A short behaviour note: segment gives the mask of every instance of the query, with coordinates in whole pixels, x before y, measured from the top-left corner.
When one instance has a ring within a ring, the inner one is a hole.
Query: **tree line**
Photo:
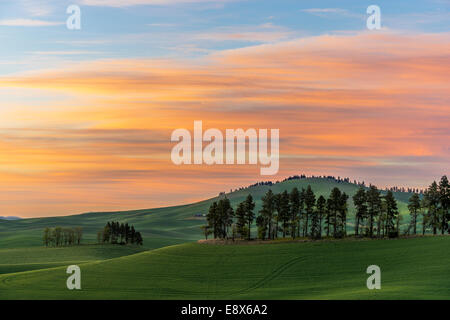
[[[435,180],[425,191],[422,198],[417,194],[413,194],[409,201],[408,207],[411,215],[411,220],[407,230],[406,231],[407,234],[417,234],[417,225],[421,219],[422,228],[421,232],[424,234],[430,232],[435,235],[439,232],[443,235],[446,231],[450,233],[449,223],[450,219],[450,185],[447,176],[443,176],[438,184]]]
[[[102,230],[98,231],[97,235],[97,239],[98,243],[123,244],[132,244],[143,245],[143,239],[141,233],[135,230],[134,226],[122,223],[112,221],[107,223]]]
[[[43,242],[46,247],[51,246],[58,247],[63,246],[80,245],[81,243],[83,232],[81,227],[77,227],[69,228],[57,227],[53,228],[45,227],[43,235]]]
[[[234,191],[240,191],[245,190],[252,187],[259,186],[271,186],[279,183],[293,180],[312,179],[316,178],[319,179],[324,179],[338,183],[352,183],[358,186],[366,187],[365,181],[360,181],[354,180],[351,182],[350,178],[346,177],[339,177],[341,176],[336,177],[331,175],[309,175],[301,174],[297,175],[290,176],[282,180],[278,180],[274,182],[272,181],[261,181],[250,185],[246,187],[240,187],[233,190],[231,188],[230,193]],[[386,187],[383,191],[403,192],[424,194],[424,189],[405,187],[393,186],[391,187]],[[220,196],[225,194],[225,192],[222,192],[218,195]]]
[[[219,200],[212,203],[206,216],[207,224],[201,227],[206,240],[210,234],[215,238],[225,239],[232,238],[251,239],[251,226],[256,219],[257,235],[258,239],[273,239],[281,237],[308,237],[314,239],[319,239],[323,237],[343,238],[347,236],[348,208],[349,196],[335,186],[327,198],[321,195],[317,197],[310,186],[300,191],[296,188],[275,195],[270,188],[262,198],[262,207],[257,217],[254,212],[255,204],[250,194],[234,209],[226,196]],[[387,190],[384,195],[377,187],[372,185],[367,188],[361,183],[358,190],[351,199],[355,207],[354,235],[358,237],[398,237],[400,233],[400,225],[402,217],[399,213],[398,205],[391,189]],[[443,234],[450,231],[449,227],[450,215],[450,188],[448,178],[444,175],[438,183],[434,182],[421,194],[415,193],[410,197],[408,206],[411,216],[410,223],[404,234],[417,234],[417,225],[422,224],[422,235],[429,231],[436,235],[439,230]]]

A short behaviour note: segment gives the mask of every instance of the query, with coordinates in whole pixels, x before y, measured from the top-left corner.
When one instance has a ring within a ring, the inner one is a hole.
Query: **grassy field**
[[[117,212],[107,212],[89,213],[60,217],[28,219],[16,221],[8,221],[0,220],[0,249],[11,248],[23,248],[35,246],[42,246],[42,233],[44,228],[59,226],[66,227],[79,226],[83,227],[84,237],[84,243],[95,243],[97,231],[103,227],[107,221],[115,220],[121,222],[127,222],[135,226],[143,235],[145,249],[151,249],[160,248],[165,246],[198,240],[202,237],[199,227],[205,223],[204,219],[193,219],[194,215],[207,213],[210,204],[218,198],[213,198],[207,200],[187,205],[162,208]],[[337,187],[351,196],[357,191],[358,186],[350,183],[339,183],[332,180],[317,178],[308,178],[310,179],[292,180],[279,183],[272,186],[257,186],[227,194],[234,207],[240,202],[244,200],[248,194],[252,194],[256,203],[255,213],[259,211],[261,204],[260,198],[271,188],[276,193],[286,190],[290,191],[295,187],[301,189],[311,185],[317,196],[322,195],[327,197],[333,188]],[[407,215],[407,201],[411,194],[405,193],[395,193],[402,214]],[[349,220],[348,227],[352,227],[354,207],[350,198],[349,203]],[[408,223],[407,216],[402,223]]]
[[[446,277],[450,261],[444,253],[450,249],[450,237],[434,238],[430,237],[404,240],[352,241],[296,243],[228,246],[196,244],[196,240],[201,239],[200,226],[205,224],[205,218],[193,218],[198,214],[206,213],[211,203],[218,198],[214,198],[200,202],[179,206],[119,212],[101,212],[59,217],[28,219],[13,221],[0,220],[0,299],[255,299],[282,299],[429,298],[450,298],[450,278]],[[337,187],[351,196],[357,191],[358,186],[326,179],[311,178],[287,181],[270,186],[256,186],[227,194],[234,207],[251,193],[256,201],[255,213],[260,209],[262,196],[271,188],[275,193],[311,185],[316,195],[328,196],[332,188]],[[95,245],[97,232],[110,220],[132,223],[143,235],[144,247],[126,246]],[[67,227],[79,226],[83,228],[83,246],[45,249],[42,244],[43,228],[56,226]],[[75,292],[66,289],[66,267],[72,264],[81,265],[83,291]],[[382,291],[376,292],[367,290],[365,269],[373,263],[382,267]],[[402,215],[408,214],[406,205],[410,193],[395,193]],[[352,226],[354,207],[349,200],[349,226]],[[409,222],[406,216],[403,223]]]
[[[450,278],[448,274],[450,263],[450,236],[387,240],[351,240],[251,245],[209,245],[193,243],[177,245],[106,260],[81,263],[82,281],[82,291],[67,291],[65,267],[61,267],[0,275],[0,299],[286,299],[450,299]],[[381,266],[381,290],[368,290],[366,286],[366,268],[373,264]],[[79,258],[88,257],[83,254]]]
[[[56,248],[34,247],[28,248],[4,249],[0,249],[0,274],[19,272],[39,269],[43,269],[60,266],[66,266],[72,264],[79,264],[93,261],[97,261],[119,257],[134,254],[142,251],[145,249],[135,246],[92,245],[84,245],[79,246]]]

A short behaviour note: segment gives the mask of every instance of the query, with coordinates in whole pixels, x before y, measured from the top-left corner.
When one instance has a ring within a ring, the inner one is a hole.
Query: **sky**
[[[450,171],[450,0],[399,1],[215,0],[41,0],[0,0],[0,195],[0,216],[42,217],[89,212],[159,207],[193,202],[215,196],[219,193],[265,180],[278,180],[294,174],[327,175],[347,177],[382,187],[395,185],[422,188]],[[175,165],[171,160],[171,133],[180,127],[192,131],[195,120],[202,120],[204,129],[280,129],[280,166],[277,176],[261,176],[259,165]],[[378,5],[381,11],[381,30],[369,30],[366,25],[368,5]],[[69,30],[66,25],[69,5],[78,5],[81,11],[81,30]]]

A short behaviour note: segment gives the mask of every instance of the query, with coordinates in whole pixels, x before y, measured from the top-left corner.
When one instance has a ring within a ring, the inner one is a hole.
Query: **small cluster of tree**
[[[406,231],[407,235],[411,233],[415,235],[417,232],[417,225],[421,217],[422,231],[424,235],[427,231],[431,231],[435,236],[440,231],[443,235],[446,231],[450,233],[449,223],[450,219],[450,185],[447,176],[443,176],[440,181],[439,184],[435,181],[425,190],[422,198],[416,193],[411,196],[408,207],[411,215],[410,225]]]
[[[412,188],[393,186],[395,187],[387,187],[386,186],[385,191],[391,190],[390,191],[396,192],[409,193],[414,193],[423,194],[425,190],[417,188]]]
[[[137,232],[133,226],[129,226],[128,223],[121,223],[112,221],[107,223],[104,228],[97,233],[97,239],[98,243],[123,244],[132,244],[143,245],[143,239],[140,232]]]
[[[286,191],[275,195],[270,189],[262,198],[262,208],[259,212],[256,222],[258,233],[258,238],[263,239],[277,239],[280,235],[284,238],[288,236],[293,238],[300,237],[309,237],[315,239],[321,238],[323,234],[337,238],[340,238],[346,235],[347,207],[347,202],[348,196],[338,188],[333,189],[328,199],[322,196],[317,197],[309,185],[306,190],[303,188],[300,192],[297,188],[293,188],[290,193]]]
[[[371,185],[367,190],[361,186],[353,197],[353,202],[356,209],[355,216],[355,236],[382,237],[396,237],[399,235],[401,216],[399,213],[397,202],[392,191],[388,190],[384,196],[381,193],[376,186]]]
[[[212,203],[206,216],[207,220],[207,225],[201,227],[206,239],[212,234],[214,238],[227,238],[230,233],[233,239],[237,237],[250,239],[251,235],[250,230],[255,217],[254,212],[255,204],[251,195],[249,194],[243,202],[239,203],[236,210],[233,209],[228,198],[225,197],[217,202]]]
[[[63,246],[80,245],[82,238],[82,227],[67,228],[59,227],[52,228],[46,227],[44,230],[43,238],[43,242],[46,247],[51,246],[58,247]]]

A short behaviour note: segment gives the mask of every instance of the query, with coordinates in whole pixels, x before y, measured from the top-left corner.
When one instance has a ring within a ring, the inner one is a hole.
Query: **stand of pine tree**
[[[262,198],[262,208],[256,218],[257,238],[262,240],[291,237],[293,239],[303,237],[314,239],[320,239],[324,237],[343,238],[347,236],[348,202],[349,196],[336,187],[331,192],[328,198],[321,196],[317,198],[310,185],[306,190],[294,188],[289,193],[285,191],[279,194],[274,194],[270,188]],[[363,184],[359,184],[360,188],[352,198],[356,211],[355,215],[354,236],[359,237],[382,238],[397,238],[400,234],[400,223],[402,218],[392,189],[387,189],[385,196],[373,185],[367,187]],[[439,232],[443,234],[450,231],[449,225],[450,217],[450,185],[447,177],[443,176],[439,183],[434,182],[422,193],[415,192],[409,200],[408,206],[411,217],[411,221],[407,229],[403,230],[405,235],[418,234],[417,224],[422,224],[422,234],[430,232],[435,235]],[[251,239],[251,228],[255,218],[254,210],[255,204],[250,193],[246,199],[238,204],[235,211],[231,205],[229,200],[225,195],[218,201],[212,203],[207,214],[207,224],[201,227],[206,240],[211,234],[214,239]]]
[[[140,232],[137,232],[133,226],[129,226],[128,223],[121,223],[112,221],[107,223],[104,228],[97,233],[97,237],[98,243],[123,244],[132,244],[143,245],[143,239]]]
[[[63,246],[80,245],[82,238],[82,227],[66,228],[59,227],[51,228],[48,227],[44,229],[43,240],[45,247],[51,246],[58,247]]]

